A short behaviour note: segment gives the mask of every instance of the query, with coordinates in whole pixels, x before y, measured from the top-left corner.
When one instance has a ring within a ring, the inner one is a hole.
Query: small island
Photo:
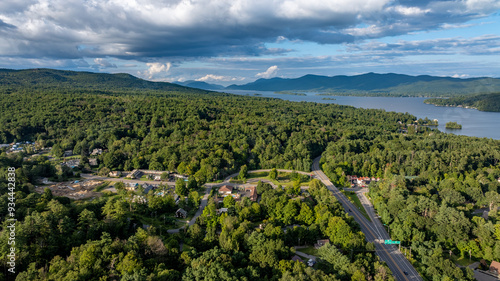
[[[273,93],[278,94],[294,95],[297,96],[308,96],[304,93],[300,93],[287,91],[276,91]]]
[[[335,98],[327,97],[323,97],[322,100],[337,100]]]
[[[462,129],[462,125],[459,124],[455,122],[447,122],[445,126],[446,129]]]

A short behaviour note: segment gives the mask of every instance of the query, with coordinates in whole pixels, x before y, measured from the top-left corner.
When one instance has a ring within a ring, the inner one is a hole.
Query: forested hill
[[[276,91],[316,91],[333,92],[337,94],[362,95],[416,96],[453,96],[459,94],[484,93],[488,93],[500,91],[500,79],[490,78],[475,78],[463,79],[448,77],[440,77],[424,75],[418,76],[413,76],[391,73],[385,74],[367,73],[362,75],[348,76],[343,75],[328,77],[329,76],[307,75],[292,79],[279,78],[263,79],[259,79],[254,82],[243,85],[231,85],[226,89],[249,90]]]
[[[48,69],[32,69],[20,70],[0,69],[0,87],[2,90],[25,89],[66,89],[70,88],[72,91],[78,89],[94,90],[99,91],[101,90],[127,92],[134,91],[169,91],[197,93],[206,93],[204,91],[166,82],[153,82],[141,79],[125,73],[113,74],[71,71]]]
[[[495,93],[491,94],[482,94],[471,96],[463,96],[455,97],[447,99],[438,99],[436,98],[432,99],[428,99],[424,101],[425,103],[432,104],[440,106],[451,106],[470,107],[475,108],[481,111],[500,112],[500,93]]]

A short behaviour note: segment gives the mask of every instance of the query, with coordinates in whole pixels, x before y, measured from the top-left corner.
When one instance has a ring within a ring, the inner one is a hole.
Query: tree
[[[248,170],[247,165],[243,165],[242,167],[241,165],[240,171],[238,177],[241,180],[245,180],[247,178],[248,174]]]
[[[180,196],[184,196],[187,195],[188,188],[187,190],[185,182],[182,178],[178,178],[176,181],[175,186],[175,193]]]
[[[269,178],[273,180],[276,180],[278,176],[278,173],[276,168],[273,168],[269,173]]]
[[[235,203],[235,199],[231,196],[226,196],[225,198],[224,196],[223,203],[224,207],[227,208],[234,207],[236,202]]]

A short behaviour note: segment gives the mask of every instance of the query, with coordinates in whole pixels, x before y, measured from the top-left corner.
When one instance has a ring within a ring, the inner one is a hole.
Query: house
[[[330,243],[329,239],[320,239],[322,240],[317,240],[317,243],[313,246],[317,249],[323,246],[328,243]]]
[[[254,202],[257,201],[258,197],[257,190],[256,192],[256,187],[252,186],[248,187],[246,187],[243,196],[247,197],[252,201]]]
[[[155,186],[147,184],[144,184],[142,185],[144,189],[144,194],[148,194],[149,192],[150,191],[155,189]]]
[[[110,177],[119,177],[121,176],[121,172],[119,171],[111,171],[109,174]]]
[[[227,213],[228,209],[229,208],[219,208],[221,209],[216,209],[216,214],[219,215],[223,213]]]
[[[492,261],[489,269],[490,272],[498,275],[500,272],[500,263],[496,261]]]
[[[89,160],[89,165],[92,166],[96,166],[98,165],[97,160],[96,158],[91,158],[87,159]]]
[[[160,181],[161,180],[161,176],[160,175],[156,175],[155,177],[154,175],[154,180],[156,181]]]
[[[127,190],[131,191],[135,191],[139,186],[139,184],[137,183],[128,183],[126,187],[124,188]]]
[[[100,148],[96,148],[92,151],[91,155],[98,155],[102,154],[103,150]]]
[[[187,216],[187,211],[185,211],[185,210],[181,208],[179,209],[175,212],[175,216],[178,218],[186,218]]]
[[[500,176],[497,180],[500,184]]]
[[[301,263],[305,262],[297,255],[296,255],[294,256],[293,256],[291,260],[295,262],[296,261],[303,262]]]
[[[142,172],[137,169],[133,170],[129,175],[128,173],[127,178],[129,178],[134,179],[139,177],[139,173],[140,175],[141,173]]]
[[[64,153],[64,157],[68,157],[73,155],[73,151],[71,150],[66,150]]]
[[[233,188],[232,186],[225,185],[221,187],[220,187],[218,191],[219,195],[222,195],[224,197],[228,195],[231,195]]]

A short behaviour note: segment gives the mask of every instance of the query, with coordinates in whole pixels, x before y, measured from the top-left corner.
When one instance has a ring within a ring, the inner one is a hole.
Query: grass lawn
[[[451,258],[454,263],[458,265],[466,267],[467,266],[477,261],[474,259],[470,260],[467,253],[464,258],[460,258],[460,257],[453,254]]]
[[[309,246],[311,247],[296,249],[296,251],[302,252],[306,254],[316,256],[318,253],[317,249],[314,248],[314,246]]]
[[[364,217],[370,221],[371,221],[366,211],[362,205],[360,201],[355,192],[353,192],[345,191],[344,193],[349,199],[357,208],[363,215]]]

